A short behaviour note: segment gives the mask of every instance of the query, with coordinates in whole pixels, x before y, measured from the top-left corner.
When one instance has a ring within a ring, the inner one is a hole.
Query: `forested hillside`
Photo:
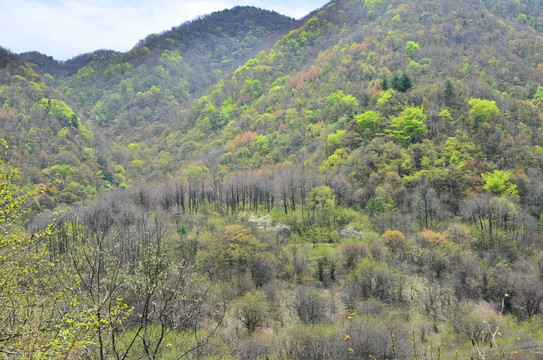
[[[237,7],[230,10],[221,11],[184,24],[160,34],[153,34],[141,41],[130,51],[122,54],[104,51],[81,55],[58,66],[54,71],[57,75],[68,74],[60,77],[60,88],[77,103],[87,116],[92,117],[95,124],[116,134],[131,134],[153,124],[169,125],[176,120],[178,110],[187,107],[187,102],[219,80],[223,72],[230,72],[253,56],[260,50],[272,44],[295,24],[294,20],[276,13],[250,7]],[[43,57],[27,54],[29,60],[35,59],[40,68],[49,69],[48,63]]]
[[[50,75],[40,76],[31,66],[5,50],[0,49],[0,102],[3,106],[0,110],[0,137],[6,140],[10,146],[4,157],[11,165],[23,169],[19,174],[18,183],[23,186],[34,186],[40,189],[40,193],[33,200],[32,207],[36,210],[51,209],[60,204],[70,204],[97,194],[97,189],[104,188],[107,184],[104,180],[111,172],[95,158],[93,150],[96,139],[89,123],[76,106],[50,82]]]
[[[206,16],[159,34],[150,35],[127,53],[99,50],[61,63],[40,53],[24,53],[19,58],[3,49],[0,72],[3,78],[0,102],[3,106],[6,122],[0,129],[0,136],[10,143],[9,155],[13,153],[17,159],[12,164],[23,169],[25,185],[54,182],[59,178],[64,185],[55,184],[56,193],[39,197],[36,208],[52,208],[63,203],[70,204],[84,199],[102,189],[121,186],[141,178],[140,173],[159,180],[176,165],[170,161],[168,151],[161,148],[143,149],[146,155],[158,160],[150,171],[142,171],[142,163],[128,154],[141,138],[153,137],[159,144],[177,120],[180,111],[189,106],[192,99],[218,80],[223,73],[234,69],[294,26],[294,20],[276,13],[249,7],[237,7]],[[49,97],[53,99],[53,109],[46,107]],[[68,124],[75,114],[79,123]],[[49,161],[51,154],[56,157]]]
[[[255,8],[240,7],[206,16],[158,35],[151,35],[126,54],[102,50],[61,63],[34,52],[17,56],[4,51],[0,58],[1,135],[8,143],[7,158],[23,177],[5,175],[5,182],[38,189],[24,200],[37,210],[73,204],[60,215],[24,216],[29,237],[54,224],[41,238],[53,290],[39,289],[41,297],[56,296],[83,316],[74,327],[61,316],[57,322],[70,336],[63,346],[46,337],[32,340],[38,349],[81,358],[390,359],[490,359],[537,359],[543,335],[543,10],[539,0],[511,0],[341,0],[330,3],[299,21]],[[16,336],[0,336],[4,353],[17,349]],[[76,344],[81,351],[66,350],[67,344]],[[44,136],[34,143],[35,131]]]

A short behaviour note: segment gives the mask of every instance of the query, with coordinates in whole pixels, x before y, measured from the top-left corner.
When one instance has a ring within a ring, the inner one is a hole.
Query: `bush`
[[[348,341],[345,346],[352,349],[356,359],[369,359],[370,356],[379,359],[397,359],[410,358],[411,352],[409,344],[410,337],[407,333],[400,330],[394,330],[394,347],[392,340],[392,334],[390,328],[381,323],[378,319],[370,317],[359,317],[355,316],[345,324],[344,333],[349,335]]]
[[[297,291],[293,306],[294,309],[300,320],[305,324],[313,324],[327,320],[327,316],[326,312],[327,304],[326,299],[321,296],[317,290],[313,288],[299,287]]]
[[[234,312],[248,332],[250,334],[256,331],[257,328],[262,326],[269,315],[269,311],[270,305],[266,295],[263,292],[255,290],[247,293],[242,297],[236,300],[234,304]]]
[[[386,245],[390,248],[393,253],[398,253],[404,251],[406,247],[406,242],[405,237],[403,233],[397,230],[389,230],[383,233],[382,237]]]
[[[356,264],[359,259],[369,257],[371,254],[369,249],[366,244],[358,243],[348,243],[350,244],[345,244],[340,248],[344,256],[345,260],[344,266],[348,269],[352,269]]]
[[[436,246],[443,244],[447,241],[446,237],[442,234],[435,232],[431,230],[425,230],[421,232],[421,236],[424,241],[429,245],[433,247]]]
[[[308,360],[335,359],[339,359],[344,358],[347,354],[347,349],[343,347],[345,344],[340,342],[341,336],[338,332],[337,328],[328,324],[322,325],[309,326],[301,325],[295,326],[287,330],[285,336],[283,337],[281,347],[284,348],[288,359]]]

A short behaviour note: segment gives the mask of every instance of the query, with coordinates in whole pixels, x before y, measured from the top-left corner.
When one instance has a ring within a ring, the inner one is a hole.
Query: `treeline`
[[[407,183],[394,172],[386,173],[382,187],[356,189],[340,175],[329,178],[321,175],[317,169],[301,164],[286,162],[278,166],[248,171],[221,173],[220,164],[195,164],[182,171],[183,176],[166,180],[156,185],[137,185],[125,191],[133,194],[134,202],[146,210],[157,207],[166,212],[181,217],[185,214],[207,213],[211,211],[222,216],[234,216],[240,212],[269,213],[280,210],[286,218],[300,216],[297,220],[288,221],[299,234],[312,225],[331,229],[345,226],[358,216],[360,211],[369,217],[373,230],[382,233],[388,229],[398,229],[407,235],[425,229],[439,229],[450,218],[458,218],[472,225],[478,233],[478,246],[480,251],[506,245],[499,242],[510,243],[527,250],[537,242],[543,206],[541,172],[532,168],[519,186],[523,188],[520,196],[516,184],[511,182],[507,173],[497,171],[483,175],[486,193],[467,196],[452,204],[442,201],[449,195],[439,182],[434,182],[422,176]],[[373,196],[363,196],[367,193]]]

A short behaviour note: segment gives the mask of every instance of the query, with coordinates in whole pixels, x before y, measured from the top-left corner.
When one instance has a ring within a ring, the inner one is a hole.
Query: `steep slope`
[[[86,198],[96,193],[99,189],[108,187],[108,182],[104,178],[115,184],[120,184],[107,166],[97,164],[92,147],[94,143],[94,134],[86,128],[87,123],[81,113],[60,92],[50,85],[50,78],[40,76],[26,63],[4,49],[0,49],[0,131],[0,138],[5,139],[9,147],[4,159],[9,161],[11,165],[22,169],[19,184],[24,186],[37,185],[43,192],[38,194],[33,205],[36,209],[53,207],[61,203],[72,203]]]
[[[207,80],[220,79],[210,88],[192,92],[185,74],[193,73],[183,53],[168,48],[153,36],[132,53],[81,59],[90,62],[61,87],[83,110],[104,132],[101,163],[121,164],[111,176],[135,186],[102,194],[68,212],[50,238],[50,253],[67,284],[80,283],[79,303],[103,319],[84,353],[131,358],[149,357],[149,349],[165,358],[181,358],[190,353],[202,358],[352,359],[440,357],[447,358],[487,358],[497,354],[514,359],[537,359],[542,338],[543,280],[543,38],[538,20],[543,14],[536,0],[402,0],[338,0],[311,14],[296,28],[228,74],[205,74]],[[31,67],[19,62],[26,78],[40,84]],[[38,100],[43,112],[49,115],[58,103]],[[78,116],[58,119],[74,125]],[[32,229],[50,221],[35,219]]]
[[[230,169],[249,169],[272,165],[288,160],[310,161],[326,179],[340,179],[337,191],[344,193],[344,198],[364,208],[377,189],[386,185],[386,177],[392,173],[404,180],[402,188],[423,177],[431,181],[450,210],[457,214],[460,200],[467,194],[482,191],[481,173],[509,169],[518,183],[522,183],[527,169],[542,167],[541,99],[543,79],[542,37],[540,32],[520,22],[496,15],[492,11],[500,4],[521,13],[533,2],[504,1],[487,3],[479,0],[426,2],[384,0],[380,1],[336,1],[306,20],[300,28],[292,31],[269,50],[263,52],[229,75],[182,115],[180,129],[169,137],[167,151],[187,161],[219,150],[218,162]],[[534,11],[530,16],[536,18],[542,14]],[[394,199],[401,202],[401,190]],[[154,139],[149,139],[147,145],[152,147]]]
[[[288,160],[305,161],[328,181],[340,179],[337,189],[350,204],[364,207],[386,183],[386,174],[396,173],[408,185],[423,177],[432,181],[450,210],[458,214],[460,200],[470,193],[483,191],[481,173],[500,169],[512,171],[514,179],[521,184],[528,169],[541,166],[541,86],[543,82],[541,50],[542,36],[535,23],[542,13],[537,1],[505,1],[491,2],[479,0],[426,2],[384,0],[383,1],[337,1],[316,11],[273,45],[230,73],[236,64],[270,43],[295,22],[278,14],[248,7],[240,7],[207,16],[159,35],[151,35],[125,55],[104,51],[83,55],[61,66],[70,77],[59,74],[55,81],[78,110],[96,125],[96,136],[105,135],[100,148],[110,150],[105,158],[123,166],[129,181],[160,178],[175,173],[195,159],[212,156],[227,171],[258,169],[283,163]],[[190,101],[216,80],[216,84],[188,108]],[[31,57],[44,66],[54,67],[50,61],[35,54]],[[404,123],[409,116],[415,119],[414,125]]]
[[[141,136],[157,136],[168,133],[168,126],[177,121],[179,109],[188,107],[192,98],[218,80],[224,72],[230,71],[273,42],[294,25],[294,20],[276,13],[251,7],[238,7],[222,11],[186,23],[163,33],[150,35],[130,51],[125,53],[103,50],[81,55],[62,63],[38,52],[29,52],[19,56],[9,55],[10,68],[14,69],[20,66],[24,77],[32,76],[31,83],[25,82],[24,89],[17,88],[11,96],[13,71],[4,66],[3,77],[3,95],[0,99],[7,113],[9,108],[18,113],[27,114],[24,127],[19,126],[17,134],[11,133],[7,122],[2,134],[15,150],[25,138],[34,144],[20,155],[20,161],[15,164],[24,168],[36,166],[36,162],[43,147],[65,148],[64,140],[53,137],[30,138],[22,135],[44,127],[43,113],[28,115],[31,109],[44,110],[39,106],[41,99],[56,99],[66,105],[66,111],[73,112],[91,131],[86,138],[79,138],[83,126],[79,127],[79,133],[69,126],[75,138],[67,142],[79,150],[71,149],[73,160],[51,165],[76,166],[75,157],[88,164],[93,175],[82,176],[92,182],[93,191],[104,186],[117,186],[124,183],[124,167],[115,165],[121,163],[130,171],[131,167],[141,165],[138,155],[124,154],[114,151],[113,158],[108,151],[117,147],[116,143],[126,146]],[[48,179],[35,175],[27,178],[29,183],[40,183]],[[62,124],[55,124],[49,129],[53,135],[58,135]],[[21,91],[27,95],[24,103],[11,99],[20,96]],[[86,148],[96,150],[90,157],[81,151]],[[36,173],[49,166],[43,165],[31,171]],[[157,150],[145,150],[146,155],[157,154]],[[84,198],[85,194],[81,194],[66,203]],[[139,178],[137,170],[130,178]],[[146,172],[159,178],[160,173]]]
[[[100,126],[118,133],[150,124],[171,122],[179,106],[183,107],[192,97],[218,81],[222,73],[231,71],[282,35],[294,24],[294,20],[276,13],[251,7],[237,7],[199,18],[160,34],[152,34],[127,53],[116,53],[104,51],[81,55],[60,65],[56,73],[62,76],[62,71],[70,76],[64,80],[63,90],[81,109],[87,116],[96,115],[95,122]],[[37,61],[41,67],[48,65],[46,61]]]

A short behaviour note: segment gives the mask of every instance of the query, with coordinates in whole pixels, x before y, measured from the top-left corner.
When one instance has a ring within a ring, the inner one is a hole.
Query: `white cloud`
[[[133,47],[137,42],[152,33],[162,32],[198,16],[239,5],[251,5],[274,10],[287,15],[299,18],[316,8],[322,6],[325,0],[288,1],[214,0],[70,0],[0,0],[0,45],[17,53],[35,50],[62,60],[84,53],[99,49],[111,49],[121,51],[126,51]]]

